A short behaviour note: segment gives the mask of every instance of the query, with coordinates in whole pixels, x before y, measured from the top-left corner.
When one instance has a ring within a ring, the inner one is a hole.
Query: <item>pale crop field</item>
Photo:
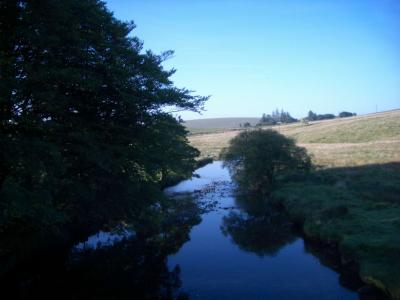
[[[361,165],[394,162],[400,162],[400,109],[391,111],[374,114],[345,118],[313,122],[306,124],[298,123],[287,125],[269,127],[295,139],[299,146],[305,147],[311,156],[314,164],[318,166],[328,167],[356,166]],[[196,134],[189,136],[190,144],[201,151],[201,157],[212,157],[217,159],[222,148],[228,146],[230,140],[241,131],[236,130],[225,130],[227,131],[203,134]]]

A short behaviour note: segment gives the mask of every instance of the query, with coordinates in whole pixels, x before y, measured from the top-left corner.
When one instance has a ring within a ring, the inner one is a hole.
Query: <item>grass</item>
[[[315,172],[305,178],[287,181],[273,194],[273,199],[283,205],[292,218],[303,225],[304,234],[310,239],[337,244],[344,260],[355,262],[359,267],[359,274],[363,281],[379,287],[395,299],[400,299],[400,163],[389,163],[391,164],[370,165],[355,167],[324,169]]]
[[[285,135],[293,138],[311,154],[313,163],[317,168],[307,176],[286,179],[274,193],[272,199],[282,204],[292,218],[302,224],[304,233],[308,238],[337,246],[344,265],[355,263],[359,270],[359,274],[362,280],[383,290],[394,299],[400,299],[400,109],[386,112],[355,117],[314,122],[307,124],[298,123],[273,127]],[[200,150],[202,157],[211,157],[218,158],[220,152],[239,131],[230,130],[208,134],[194,135],[189,137],[191,144]]]
[[[388,140],[400,140],[400,110],[355,117],[336,119],[309,123],[308,125],[286,126],[282,126],[281,131],[284,134],[294,138],[300,143],[355,143]]]
[[[396,140],[392,141],[382,141],[363,143],[340,143],[328,144],[318,143],[298,144],[301,146],[305,147],[311,155],[313,163],[318,166],[325,167],[361,166],[367,164],[376,164],[400,161],[400,140]]]
[[[214,133],[223,131],[221,129],[213,128],[206,128],[208,129],[202,128],[187,128],[188,132],[189,130],[189,135],[206,134]]]
[[[386,112],[362,116],[313,122],[306,124],[298,123],[271,127],[282,133],[295,139],[297,143],[306,148],[311,155],[315,165],[326,167],[332,167],[355,166],[400,161],[400,109]],[[190,143],[201,151],[201,157],[209,157],[218,158],[222,148],[228,146],[230,140],[241,131],[235,130],[228,130],[226,131],[192,135],[189,137]]]

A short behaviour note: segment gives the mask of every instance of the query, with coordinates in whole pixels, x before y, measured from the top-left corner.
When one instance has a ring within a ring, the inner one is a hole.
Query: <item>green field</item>
[[[339,119],[311,122],[308,124],[296,123],[288,125],[274,126],[272,128],[286,135],[295,139],[297,143],[306,148],[311,155],[315,165],[327,167],[339,167],[392,162],[400,162],[400,110],[391,111],[368,115]],[[226,131],[191,135],[189,139],[192,145],[200,150],[202,157],[209,157],[218,158],[220,152],[222,148],[228,146],[230,139],[237,135],[241,131],[235,130],[224,130]]]
[[[369,115],[315,122],[307,124],[297,123],[273,128],[286,135],[293,138],[310,153],[315,168],[310,174],[292,178],[282,179],[278,188],[272,195],[271,199],[283,206],[293,220],[302,226],[305,237],[323,244],[325,248],[334,247],[338,252],[343,267],[352,269],[355,265],[362,282],[374,285],[384,291],[394,299],[400,299],[400,109]],[[220,152],[239,131],[227,131],[208,134],[191,135],[189,139],[192,145],[200,149],[202,157],[211,157],[218,158]]]

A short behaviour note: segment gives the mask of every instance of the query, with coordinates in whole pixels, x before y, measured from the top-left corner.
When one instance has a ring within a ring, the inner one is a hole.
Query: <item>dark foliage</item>
[[[309,111],[308,116],[307,115],[306,120],[310,121],[323,120],[330,119],[334,119],[335,117],[335,115],[333,114],[317,114],[312,111]]]
[[[342,111],[344,112],[340,112],[338,116],[341,118],[348,117],[356,116],[356,113],[346,112],[348,111]]]
[[[0,2],[0,233],[24,234],[30,236],[34,233],[59,235],[64,230],[72,231],[95,227],[101,224],[124,221],[141,213],[142,209],[153,202],[160,183],[166,182],[170,175],[189,176],[193,169],[198,151],[187,144],[185,128],[175,119],[164,108],[199,111],[207,97],[192,96],[189,90],[176,88],[169,78],[176,70],[164,70],[161,63],[173,53],[168,51],[159,55],[143,50],[142,41],[128,34],[134,29],[134,24],[117,20],[106,8],[104,2],[96,0],[53,0],[33,1],[14,0]]]
[[[335,117],[335,115],[333,114],[321,114],[323,115],[318,115],[317,118],[317,120],[321,120],[334,119]]]
[[[19,270],[1,276],[0,285],[3,295],[13,295],[12,299],[91,299],[188,299],[180,290],[181,283],[179,266],[167,266],[167,257],[177,252],[180,247],[188,240],[191,228],[199,223],[201,211],[194,200],[190,198],[164,200],[157,209],[151,210],[140,222],[141,226],[135,226],[128,231],[130,235],[123,235],[117,231],[112,233],[120,236],[121,240],[111,243],[105,239],[100,239],[97,244],[87,242],[85,247],[76,247],[71,251],[54,252],[50,255],[40,257],[23,265]]]
[[[276,181],[278,176],[287,174],[299,170],[306,171],[310,169],[311,165],[311,161],[304,148],[296,146],[294,141],[275,131],[271,130],[255,130],[242,132],[231,141],[228,148],[223,149],[222,156],[226,164],[234,174],[235,179],[245,187],[251,190],[268,192],[275,187]]]
[[[289,220],[286,214],[273,205],[268,200],[261,196],[237,195],[236,204],[240,209],[230,212],[227,216],[223,217],[223,222],[221,229],[224,235],[229,235],[234,243],[238,245],[242,250],[254,253],[261,257],[266,256],[272,256],[277,254],[282,247],[294,241],[296,237],[294,234],[293,225]]]
[[[282,110],[280,112],[277,108],[275,111],[273,111],[271,115],[269,114],[263,114],[260,120],[259,125],[274,125],[280,123],[290,123],[297,122],[298,120],[292,117],[289,112],[286,112]]]

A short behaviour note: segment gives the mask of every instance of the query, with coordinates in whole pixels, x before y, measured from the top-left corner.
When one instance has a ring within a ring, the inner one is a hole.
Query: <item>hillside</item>
[[[300,145],[305,147],[313,157],[313,161],[316,165],[329,167],[338,166],[354,166],[366,164],[400,161],[400,109],[390,111],[347,118],[311,122],[307,124],[298,123],[287,125],[268,127],[279,131],[284,134],[294,138]],[[219,132],[189,136],[191,144],[200,150],[202,157],[212,157],[217,158],[222,148],[228,145],[230,139],[239,133],[238,129],[229,131]]]
[[[189,130],[194,132],[215,130],[228,129],[240,128],[240,124],[243,124],[247,122],[253,125],[257,124],[261,118],[241,117],[243,118],[213,118],[201,119],[187,120],[184,124]]]

